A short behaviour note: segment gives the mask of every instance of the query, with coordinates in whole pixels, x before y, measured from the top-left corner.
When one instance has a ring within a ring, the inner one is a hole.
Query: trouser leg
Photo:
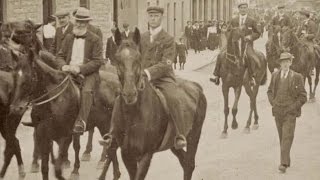
[[[283,120],[284,120],[282,128],[282,132],[281,151],[281,164],[288,165],[286,166],[290,166],[290,152],[294,137],[294,134],[296,122],[296,117],[295,117],[291,115],[287,115]]]

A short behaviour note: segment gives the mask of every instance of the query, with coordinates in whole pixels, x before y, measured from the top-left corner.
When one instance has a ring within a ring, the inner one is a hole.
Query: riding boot
[[[245,58],[247,70],[248,71],[249,81],[250,86],[255,86],[256,84],[252,68],[251,63],[251,61],[247,58],[249,57]]]
[[[178,108],[175,108],[171,109],[171,114],[170,112],[176,130],[176,134],[177,134],[175,138],[174,143],[176,149],[181,149],[187,146],[187,141],[185,137],[182,133],[183,129],[183,121],[181,119],[183,116],[180,114],[184,112]]]
[[[85,132],[86,128],[86,126],[91,108],[93,103],[93,95],[91,91],[87,91],[89,92],[82,92],[81,94],[80,109],[79,114],[74,126],[73,132],[79,134],[81,134]]]
[[[217,85],[219,85],[220,81],[219,80],[220,76],[221,62],[221,58],[217,58],[216,63],[216,64],[213,74],[215,77],[216,78],[210,78],[210,81],[216,84]]]

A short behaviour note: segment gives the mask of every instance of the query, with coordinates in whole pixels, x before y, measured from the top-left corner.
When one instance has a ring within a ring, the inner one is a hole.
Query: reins
[[[63,80],[62,82],[55,87],[47,92],[41,96],[35,99],[31,100],[28,104],[28,106],[37,106],[45,104],[57,98],[66,90],[69,85],[71,81],[71,76],[68,74]],[[59,88],[63,86],[65,84],[66,84],[58,93],[51,97],[45,100],[41,100],[43,99],[50,94],[55,91]],[[39,101],[41,102],[38,102]]]

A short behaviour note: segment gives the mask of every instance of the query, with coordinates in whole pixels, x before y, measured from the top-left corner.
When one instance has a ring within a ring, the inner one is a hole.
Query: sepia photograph
[[[320,91],[318,87],[320,75],[320,0],[0,0],[0,180],[242,180],[320,180]]]

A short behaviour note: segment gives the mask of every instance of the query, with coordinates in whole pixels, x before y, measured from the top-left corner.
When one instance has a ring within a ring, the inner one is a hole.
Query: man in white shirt
[[[124,40],[127,39],[132,39],[133,35],[133,31],[132,33],[129,28],[129,24],[127,23],[123,23],[123,26],[124,30],[121,34],[121,38]]]
[[[57,56],[57,60],[58,68],[64,71],[69,72],[76,75],[82,75],[85,77],[81,91],[81,97],[79,114],[73,130],[75,134],[76,133],[81,134],[86,130],[86,126],[88,118],[93,102],[94,93],[98,86],[100,81],[99,73],[99,69],[102,64],[102,42],[99,37],[95,34],[88,30],[89,22],[92,18],[90,17],[90,13],[88,9],[80,7],[74,16],[75,22],[72,33],[67,35]]]

